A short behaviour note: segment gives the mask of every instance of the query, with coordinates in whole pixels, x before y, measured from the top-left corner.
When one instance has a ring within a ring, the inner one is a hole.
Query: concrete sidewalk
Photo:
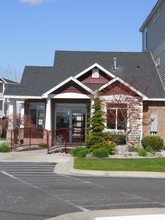
[[[129,220],[155,220],[153,219],[160,220],[164,220],[165,218],[165,208],[155,208],[149,209],[151,208],[145,209],[119,209],[103,210],[91,211],[83,212],[71,213],[63,215],[48,219],[46,220]]]
[[[47,149],[42,149],[42,150],[24,151],[14,152],[4,153],[0,153],[0,161],[7,162],[58,162],[56,163],[64,162],[68,161],[70,157],[69,155],[60,153],[54,154],[47,154]]]

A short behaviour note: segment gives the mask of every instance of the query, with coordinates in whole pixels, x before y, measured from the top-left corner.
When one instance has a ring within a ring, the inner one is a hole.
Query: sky
[[[0,75],[9,79],[20,81],[23,71],[25,66],[53,66],[54,56],[56,50],[87,51],[124,51],[137,52],[142,51],[142,37],[139,29],[158,0],[0,0],[0,28],[1,32],[0,37]]]

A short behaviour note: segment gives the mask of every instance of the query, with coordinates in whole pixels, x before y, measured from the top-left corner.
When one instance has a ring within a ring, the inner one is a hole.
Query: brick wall
[[[152,123],[151,119],[151,115],[156,115],[157,117],[157,133],[153,134],[161,136],[164,140],[165,143],[165,102],[158,102],[154,101],[156,102],[144,102],[143,113],[143,137],[149,135],[151,135],[151,123]]]

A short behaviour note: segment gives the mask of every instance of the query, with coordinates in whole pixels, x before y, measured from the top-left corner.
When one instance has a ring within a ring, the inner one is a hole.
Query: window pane
[[[4,84],[0,83],[0,93],[3,93],[3,85]]]
[[[127,117],[127,110],[125,109],[118,109],[117,116],[117,129],[120,130],[125,130],[126,129]]]
[[[37,110],[35,109],[30,109],[30,117],[32,122],[36,127],[37,115]]]
[[[0,110],[3,110],[3,102],[4,101],[0,100]]]
[[[30,103],[30,118],[32,122],[36,127],[40,127],[43,128],[45,123],[45,103]]]
[[[107,128],[111,129],[115,129],[116,125],[115,127],[116,121],[116,110],[107,110]]]

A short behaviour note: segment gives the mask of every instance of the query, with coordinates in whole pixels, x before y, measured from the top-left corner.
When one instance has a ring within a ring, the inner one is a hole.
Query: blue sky
[[[21,78],[23,71],[25,65],[44,66],[52,66],[54,57],[55,50],[71,50],[104,51],[141,51],[142,45],[141,35],[139,29],[149,13],[157,2],[157,0],[0,0],[0,7],[1,11],[0,16],[0,25],[1,29],[0,44],[0,71],[1,76],[5,76],[16,80]]]

